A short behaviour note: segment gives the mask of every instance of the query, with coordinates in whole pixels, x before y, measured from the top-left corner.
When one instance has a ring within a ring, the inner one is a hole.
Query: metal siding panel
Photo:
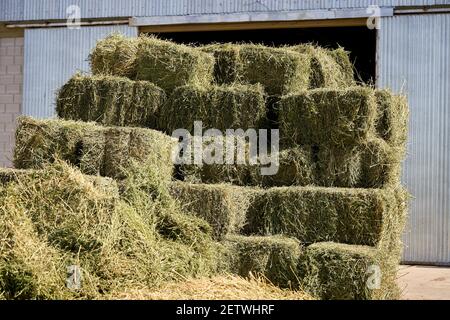
[[[410,111],[410,121],[408,155],[404,165],[403,180],[413,197],[410,207],[410,214],[406,233],[404,237],[405,246],[403,260],[409,262],[440,264],[450,264],[450,245],[449,241],[450,223],[450,208],[449,204],[450,188],[449,154],[450,150],[449,138],[450,130],[450,65],[447,60],[450,55],[450,15],[418,15],[383,18],[379,34],[378,57],[378,86],[391,88],[397,92],[404,91],[408,96]]]
[[[24,91],[23,114],[39,118],[47,118],[55,116],[55,92],[78,70],[85,72],[89,71],[88,55],[98,39],[102,38],[114,31],[118,31],[129,36],[137,36],[137,28],[133,28],[126,26],[103,26],[99,27],[84,27],[78,30],[65,28],[37,29],[26,29],[25,34],[24,69]]]
[[[0,9],[0,21],[6,21],[21,20],[23,19],[24,11],[24,1],[22,0],[1,0]]]
[[[395,6],[420,6],[442,4],[440,5],[450,4],[450,0],[384,0],[380,1],[372,0],[297,0],[263,0],[253,1],[231,0],[132,0],[128,1],[122,0],[41,0],[20,0],[24,7],[22,15],[18,15],[16,20],[66,19],[66,8],[70,5],[75,4],[80,6],[82,18],[130,17],[135,16],[160,16],[206,14],[220,14],[244,12],[267,12],[324,9],[342,9],[365,8],[373,4],[390,7]],[[16,1],[8,0],[2,0],[11,5],[7,11],[15,10]]]

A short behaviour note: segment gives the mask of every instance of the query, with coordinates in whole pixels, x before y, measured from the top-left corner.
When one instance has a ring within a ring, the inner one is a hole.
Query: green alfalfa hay
[[[230,272],[244,277],[255,276],[262,276],[268,279],[272,283],[282,287],[298,288],[299,278],[297,267],[303,256],[303,249],[299,242],[295,239],[282,236],[267,236],[263,237],[257,236],[250,236],[250,237],[234,235],[226,238],[224,243],[227,249],[225,256],[228,261]]]
[[[283,150],[278,153],[278,157],[279,165],[277,173],[274,175],[261,176],[262,179],[261,186],[265,187],[288,186],[301,186],[314,185],[316,180],[315,173],[315,165],[313,161],[313,154],[311,148],[301,147],[292,148]],[[260,167],[259,167],[252,171],[260,175]]]
[[[141,35],[138,40],[137,63],[137,79],[144,80],[152,82],[161,87],[168,92],[172,91],[177,87],[189,84],[196,84],[200,86],[207,86],[213,81],[214,58],[212,55],[201,51],[193,47],[159,39],[153,36],[145,36]]]
[[[375,94],[378,107],[377,112],[376,127],[379,137],[385,140],[391,147],[398,148],[401,154],[405,153],[407,137],[408,123],[409,112],[406,97],[401,95],[394,95],[388,90],[384,89],[382,90],[376,90]]]
[[[63,119],[70,120],[93,121],[104,125],[123,126],[134,126],[152,128],[156,128],[158,113],[165,101],[166,96],[163,90],[157,86],[147,81],[134,81],[124,78],[100,75],[94,76],[84,76],[80,74],[75,74],[67,83],[62,86],[58,93],[56,108],[58,116]]]
[[[103,154],[104,144],[102,140],[103,128],[90,123],[54,120],[36,120],[29,117],[20,117],[18,120],[18,126],[16,130],[16,140],[14,154],[14,164],[15,168],[24,169],[40,169],[45,163],[54,161],[58,157],[65,160],[70,163],[76,164],[85,169],[85,173],[92,174],[96,174],[100,172],[103,160]],[[83,153],[79,152],[81,147],[83,147]]]
[[[98,41],[91,53],[89,59],[92,72],[95,75],[110,75],[123,77],[127,77],[131,79],[135,78],[137,73],[136,62],[139,40],[138,38],[127,37],[118,33],[114,33],[103,39]]]
[[[361,181],[361,175],[363,163],[362,153],[360,147],[350,146],[345,147],[325,144],[316,147],[316,158],[315,175],[317,178],[315,185],[329,187],[356,187]]]
[[[164,183],[160,180],[155,166],[152,171],[141,170],[139,164],[127,173],[127,177],[121,184],[120,193],[99,187],[76,170],[61,162],[56,162],[42,170],[21,176],[17,181],[9,183],[3,195],[6,200],[0,209],[14,217],[27,216],[38,236],[38,240],[21,233],[20,237],[28,237],[27,247],[34,248],[42,243],[59,254],[53,261],[46,255],[31,257],[37,259],[33,265],[20,263],[16,252],[2,250],[0,254],[11,258],[15,264],[7,263],[15,270],[7,269],[18,277],[14,278],[8,277],[9,296],[14,297],[28,287],[47,288],[45,292],[38,295],[34,289],[25,298],[65,299],[66,268],[70,265],[77,265],[81,268],[83,277],[81,289],[72,293],[71,298],[98,298],[104,293],[132,285],[154,286],[168,280],[175,280],[185,277],[207,276],[217,272],[219,263],[215,258],[222,248],[211,240],[210,230],[206,222],[183,214],[175,201],[170,198]],[[63,274],[40,277],[41,269],[51,271],[56,258],[62,260],[57,270],[63,269]]]
[[[236,85],[222,86],[200,87],[196,85],[189,85],[176,88],[170,97],[166,105],[161,111],[159,125],[161,129],[170,134],[177,129],[186,129],[193,135],[194,121],[202,121],[204,128],[213,128],[221,130],[241,128],[245,130],[249,128],[258,128],[261,122],[265,117],[265,96],[262,87],[258,85]]]
[[[279,120],[281,140],[288,145],[331,145],[344,148],[357,145],[364,141],[370,133],[374,132],[377,106],[373,90],[367,87],[352,87],[344,89],[316,89],[286,96],[282,98],[279,104]]]
[[[391,299],[396,298],[398,292],[393,275],[395,269],[385,267],[383,260],[378,257],[378,252],[374,247],[350,245],[330,242],[314,243],[307,248],[300,268],[304,274],[301,285],[307,292],[314,296],[327,300],[358,300]],[[369,276],[375,277],[380,274],[381,276],[381,284],[379,288],[370,288],[369,284],[375,283]],[[378,274],[374,268],[380,268]]]
[[[338,48],[330,51],[329,54],[334,58],[336,62],[340,65],[342,74],[341,75],[343,78],[344,82],[349,83],[354,83],[355,81],[354,70],[355,69],[353,64],[351,60],[350,59],[350,52],[346,51],[343,47],[338,47]]]
[[[289,48],[295,51],[306,54],[308,54],[311,60],[311,71],[309,81],[309,88],[320,88],[324,87],[335,88],[344,88],[350,86],[354,86],[355,82],[353,78],[353,67],[349,59],[348,53],[341,48],[334,50],[327,49],[311,44],[302,44]]]
[[[213,44],[198,48],[204,52],[211,53],[215,57],[214,74],[214,79],[216,83],[221,84],[228,84],[239,83],[242,77],[243,64],[239,56],[240,46],[230,43],[226,43],[222,44]]]
[[[298,53],[287,48],[277,48],[254,44],[215,44],[203,48],[204,51],[211,52],[216,58],[215,76],[216,80],[219,84],[243,83],[244,84],[261,84],[269,95],[280,95],[308,88],[310,65],[310,60],[307,55]]]
[[[309,246],[305,251],[304,258],[299,265],[299,271],[302,276],[301,286],[309,293],[322,299],[399,299],[400,291],[396,283],[398,266],[400,261],[402,246],[401,238],[407,215],[407,207],[409,196],[405,189],[397,187],[387,191],[397,200],[389,203],[394,214],[387,215],[383,219],[383,226],[379,242],[375,247],[352,245],[336,243],[316,243]],[[380,286],[370,288],[367,284]]]
[[[162,179],[170,181],[173,169],[172,158],[172,152],[175,142],[169,137],[159,132],[153,130],[140,128],[113,128],[99,126],[91,123],[57,120],[37,120],[27,117],[21,117],[18,122],[18,127],[16,133],[16,144],[14,156],[14,164],[16,168],[29,169],[39,169],[48,162],[51,162],[58,158],[78,167],[86,174],[99,174],[119,178],[123,177],[124,171],[132,160],[141,162],[141,164],[156,164],[160,169]]]
[[[0,187],[0,217],[2,221],[0,225],[0,237],[3,239],[0,244],[0,297],[7,300],[16,299],[43,299],[53,297],[68,298],[71,293],[65,290],[66,266],[64,263],[64,255],[60,253],[57,249],[51,247],[39,237],[29,216],[27,216],[25,211],[19,211],[15,210],[16,205],[7,195],[3,187]]]
[[[403,160],[404,150],[402,147],[392,147],[384,140],[380,138],[371,138],[363,145],[361,154],[362,160],[360,180],[358,184],[358,187],[382,188],[390,186],[396,186],[400,184],[401,168],[401,161]]]
[[[400,214],[398,210],[398,200],[394,193],[389,190],[375,189],[340,188],[306,187],[279,187],[261,191],[254,196],[247,214],[248,222],[244,230],[245,234],[269,235],[274,234],[282,234],[296,238],[307,244],[323,241],[330,241],[373,246],[382,241],[384,232],[388,233],[399,226],[392,224],[385,224],[385,221],[390,221],[391,217]]]
[[[188,214],[194,215],[207,221],[211,226],[213,230],[213,235],[216,240],[221,240],[228,234],[239,234],[245,223],[247,209],[250,203],[253,192],[251,188],[241,188],[225,184],[194,184],[183,182],[175,182],[171,184],[170,189],[172,196],[180,202],[184,211]]]

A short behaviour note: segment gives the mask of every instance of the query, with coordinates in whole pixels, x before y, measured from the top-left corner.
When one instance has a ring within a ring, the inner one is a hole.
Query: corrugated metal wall
[[[0,21],[21,20],[23,20],[24,12],[24,0],[1,0],[0,5]]]
[[[137,36],[137,28],[133,28],[126,26],[102,26],[98,27],[84,27],[78,30],[65,28],[39,29],[28,29],[25,31],[24,72],[24,89],[23,114],[39,118],[45,118],[55,116],[55,93],[77,70],[88,72],[90,67],[87,59],[90,52],[97,40],[102,38],[114,31],[118,31],[129,36]]]
[[[82,18],[122,17],[143,16],[184,15],[233,13],[244,12],[265,12],[282,11],[328,9],[365,8],[372,4],[389,7],[400,6],[417,6],[450,4],[450,0],[322,0],[257,0],[253,1],[233,0],[116,0],[14,0],[2,0],[2,8],[4,1],[10,3],[14,2],[15,6],[7,7],[12,12],[5,14],[11,20],[32,20],[55,19],[66,19],[66,7],[76,4],[80,6]],[[16,7],[24,7],[23,13],[15,12]],[[18,18],[11,18],[13,16]]]
[[[410,109],[410,124],[408,154],[404,167],[403,179],[414,198],[411,202],[409,224],[404,238],[406,247],[404,253],[403,260],[407,262],[450,264],[450,94],[450,15],[436,15],[397,16],[383,19],[379,36],[378,59],[379,87],[389,87],[398,92],[403,91],[408,94]]]

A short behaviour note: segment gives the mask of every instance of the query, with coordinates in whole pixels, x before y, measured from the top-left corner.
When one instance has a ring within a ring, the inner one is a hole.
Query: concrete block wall
[[[8,167],[12,166],[14,142],[14,138],[17,116],[21,114],[23,81],[24,37],[11,37],[9,38],[0,38],[0,167]]]

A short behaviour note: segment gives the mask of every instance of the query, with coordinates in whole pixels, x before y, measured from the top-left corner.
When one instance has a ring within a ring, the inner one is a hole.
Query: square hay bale
[[[248,210],[247,223],[244,229],[244,233],[250,235],[268,235],[283,234],[287,236],[294,237],[306,244],[324,241],[331,241],[343,243],[374,246],[379,245],[393,234],[403,229],[403,217],[406,213],[399,205],[405,202],[404,197],[400,196],[398,190],[343,188],[303,187],[279,187],[261,191],[255,194]]]
[[[262,87],[258,85],[240,85],[236,84],[231,86],[223,86],[201,87],[194,85],[189,85],[176,88],[170,97],[168,102],[161,111],[159,125],[165,132],[170,133],[179,128],[185,129],[193,133],[194,121],[202,121],[204,129],[217,129],[221,130],[241,128],[245,130],[249,128],[258,128],[261,122],[265,117],[265,96]]]
[[[392,94],[389,90],[376,90],[375,94],[378,106],[377,111],[376,127],[378,135],[388,143],[392,147],[400,148],[402,154],[405,153],[407,137],[407,131],[409,111],[406,97]]]
[[[348,83],[355,83],[354,68],[354,66],[350,58],[350,52],[346,51],[344,48],[340,47],[338,48],[330,51],[329,53],[341,67],[341,77],[342,75],[344,81]]]
[[[18,120],[18,126],[16,130],[16,139],[14,155],[14,164],[15,168],[24,169],[40,169],[48,162],[54,162],[57,158],[62,159],[74,165],[84,169],[84,173],[89,174],[99,174],[102,169],[104,144],[103,143],[104,128],[91,123],[57,120],[38,120],[28,117],[20,117]]]
[[[262,186],[266,187],[287,186],[306,186],[315,184],[315,165],[313,161],[313,155],[310,148],[301,147],[294,148],[283,150],[278,153],[279,164],[278,171],[275,175],[270,175],[262,176]],[[258,170],[253,170],[258,174],[261,172]]]
[[[361,155],[362,159],[360,180],[357,187],[370,188],[383,188],[389,186],[396,186],[401,184],[401,161],[403,160],[404,150],[400,147],[391,147],[385,140],[378,138],[372,138],[365,143],[361,148],[362,152]]]
[[[332,145],[344,148],[357,145],[366,140],[369,133],[373,133],[375,129],[375,119],[377,106],[373,90],[365,87],[353,87],[345,89],[316,89],[286,96],[281,99],[279,106],[280,137],[286,144],[313,145]]]
[[[89,59],[92,72],[95,75],[110,75],[123,77],[127,77],[131,79],[135,78],[137,73],[136,66],[136,62],[139,39],[128,37],[118,33],[114,33],[103,39],[98,41],[95,47],[90,54]]]
[[[235,44],[229,43],[225,43],[223,44],[214,44],[201,47],[200,46],[200,50],[209,53],[213,55],[215,59],[214,72],[214,79],[216,83],[221,84],[231,84],[240,82],[242,77],[243,65],[239,55],[240,46]]]
[[[136,64],[137,66],[137,79],[149,81],[154,83],[166,90],[170,92],[177,87],[189,84],[196,84],[200,86],[207,86],[213,81],[214,60],[213,56],[196,48],[168,41],[162,40],[152,36],[140,36],[139,41]]]
[[[228,234],[238,234],[243,227],[245,223],[247,209],[250,203],[250,200],[254,191],[249,188],[245,188],[237,187],[225,184],[213,184],[209,185],[203,184],[193,184],[182,182],[173,182],[170,186],[171,195],[180,202],[184,212],[194,215],[205,220],[212,226],[215,240],[221,240]]]
[[[306,250],[300,268],[304,276],[301,283],[302,287],[310,294],[321,299],[331,300],[361,300],[384,299],[396,299],[399,295],[399,290],[395,282],[396,269],[394,265],[390,265],[386,259],[379,255],[379,251],[372,247],[342,244],[329,242],[311,244]]]
[[[299,262],[303,255],[303,249],[299,242],[295,239],[281,236],[252,236],[248,237],[242,236],[228,236],[224,243],[228,250],[228,259],[231,273],[237,274],[243,277],[247,277],[250,275],[261,275],[265,277],[274,284],[283,287],[297,287],[299,281],[298,270],[297,270]]]
[[[218,84],[229,84],[237,82],[247,84],[261,84],[269,95],[280,95],[308,88],[310,65],[310,60],[307,55],[285,48],[278,48],[252,44],[217,44],[204,47],[201,49],[212,54],[216,57],[215,78]]]
[[[109,76],[84,76],[76,73],[58,92],[56,111],[59,117],[68,120],[94,121],[103,125],[126,126],[134,126],[152,128],[156,128],[157,116],[158,112],[164,103],[166,98],[164,91],[157,86],[149,82],[143,81],[134,81],[124,78]]]
[[[362,152],[360,148],[356,146],[346,148],[324,144],[315,148],[316,152],[316,170],[315,174],[317,178],[317,185],[328,187],[356,187],[360,183],[363,160]]]
[[[355,85],[355,82],[353,78],[353,67],[349,59],[348,53],[341,48],[334,51],[316,46],[311,44],[303,44],[291,47],[290,48],[291,50],[306,54],[311,58],[311,70],[309,80],[309,88],[321,88],[325,87],[330,88],[344,88]]]
[[[173,167],[172,156],[172,151],[175,144],[174,140],[160,132],[148,129],[136,128],[108,128],[89,123],[59,120],[37,120],[27,117],[20,117],[16,135],[16,145],[14,157],[14,164],[17,169],[40,169],[47,163],[60,159],[80,168],[84,174],[98,174],[115,178],[122,178],[127,166],[133,161],[141,162],[143,170],[157,170],[162,180],[171,180]]]

